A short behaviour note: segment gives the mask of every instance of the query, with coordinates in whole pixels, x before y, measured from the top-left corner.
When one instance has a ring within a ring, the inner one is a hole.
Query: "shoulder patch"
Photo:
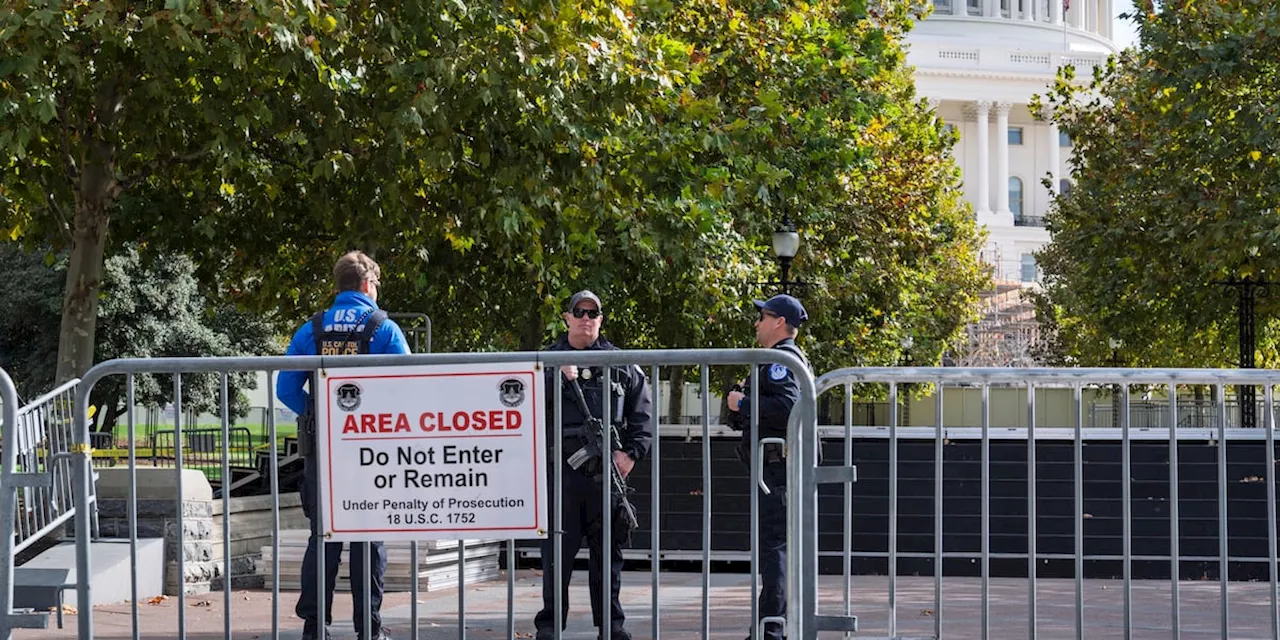
[[[770,366],[769,375],[772,380],[779,381],[785,379],[788,373],[788,369],[784,365],[775,363]]]

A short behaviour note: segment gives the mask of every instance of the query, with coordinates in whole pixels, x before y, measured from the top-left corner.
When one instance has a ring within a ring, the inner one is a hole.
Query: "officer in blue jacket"
[[[408,354],[410,350],[403,332],[376,304],[380,282],[380,267],[361,251],[350,251],[336,261],[333,272],[338,293],[331,307],[315,315],[295,332],[285,355]],[[304,458],[305,470],[301,496],[304,513],[311,520],[311,533],[302,566],[301,593],[294,612],[304,620],[303,640],[328,639],[334,587],[343,543],[325,543],[325,598],[323,626],[317,606],[316,545],[321,536],[320,522],[315,513],[318,494],[318,462],[315,458],[315,430],[313,397],[303,386],[316,389],[311,373],[302,371],[281,371],[278,377],[277,395],[282,402],[298,415],[298,446]],[[350,544],[351,578],[355,629],[362,640],[383,640],[387,638],[381,627],[380,611],[387,558],[383,542]],[[370,606],[372,639],[364,639],[364,550],[367,545],[370,557]]]
[[[759,559],[762,582],[758,608],[760,617],[786,616],[786,501],[787,481],[784,449],[773,443],[765,445],[762,480],[771,490],[767,494],[757,487],[759,510]],[[786,439],[790,413],[801,395],[794,372],[782,364],[762,364],[749,374],[759,378],[758,418],[757,431],[759,438],[777,437]],[[795,342],[799,327],[808,317],[803,305],[794,297],[782,293],[765,301],[753,301],[759,314],[755,323],[756,341],[761,347],[785,350],[794,354],[808,367],[808,360]],[[749,461],[750,449],[756,443],[748,441],[752,399],[746,393],[750,391],[750,377],[742,383],[742,390],[731,391],[726,398],[728,410],[738,413],[727,421],[730,427],[742,430],[746,454],[739,454]],[[782,640],[781,624],[767,623],[763,637],[767,640]]]

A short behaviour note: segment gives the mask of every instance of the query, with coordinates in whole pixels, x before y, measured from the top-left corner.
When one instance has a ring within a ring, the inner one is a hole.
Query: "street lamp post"
[[[1266,296],[1279,283],[1266,280],[1265,275],[1260,280],[1247,275],[1243,278],[1212,282],[1214,284],[1234,288],[1238,291],[1237,312],[1239,359],[1239,367],[1243,369],[1251,369],[1255,367],[1254,355],[1256,348],[1255,319],[1255,303],[1258,296]],[[1257,412],[1255,387],[1250,385],[1237,385],[1241,414],[1241,428],[1254,428],[1257,424]]]
[[[1112,426],[1118,429],[1121,425],[1121,417],[1122,407],[1121,398],[1122,390],[1120,384],[1116,384],[1113,389],[1112,406]],[[1123,347],[1123,340],[1116,338],[1110,338],[1109,343],[1111,350],[1110,364],[1114,369],[1120,366],[1119,350]]]

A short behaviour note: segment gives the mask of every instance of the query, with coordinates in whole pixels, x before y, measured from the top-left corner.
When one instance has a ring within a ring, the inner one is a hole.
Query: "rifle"
[[[626,496],[631,492],[610,451],[607,456],[603,450],[603,422],[590,411],[577,379],[569,381],[579,408],[585,418],[580,434],[583,444],[583,448],[574,453],[568,460],[569,465],[576,470],[592,459],[599,457],[602,463],[607,459],[613,494],[619,498],[618,515],[624,528],[623,539],[628,539],[631,532],[639,526],[634,507]],[[619,443],[620,439],[616,426],[610,424],[612,443]]]

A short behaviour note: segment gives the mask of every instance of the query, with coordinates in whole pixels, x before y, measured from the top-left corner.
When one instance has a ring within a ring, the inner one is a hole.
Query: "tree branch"
[[[79,166],[72,151],[71,142],[71,131],[72,127],[64,100],[60,99],[57,116],[61,126],[61,137],[63,161],[69,183],[73,185],[77,184],[79,180]],[[65,92],[62,97],[66,97]]]
[[[72,241],[71,225],[64,209],[59,205],[57,200],[52,193],[49,193],[47,199],[48,203],[48,207],[55,215],[59,223],[59,230],[63,238],[69,245]]]
[[[166,157],[158,157],[146,163],[131,175],[123,178],[119,181],[121,188],[126,190],[131,188],[136,184],[149,176],[167,169],[195,161],[206,155],[208,151],[200,150],[180,154],[176,153]]]

